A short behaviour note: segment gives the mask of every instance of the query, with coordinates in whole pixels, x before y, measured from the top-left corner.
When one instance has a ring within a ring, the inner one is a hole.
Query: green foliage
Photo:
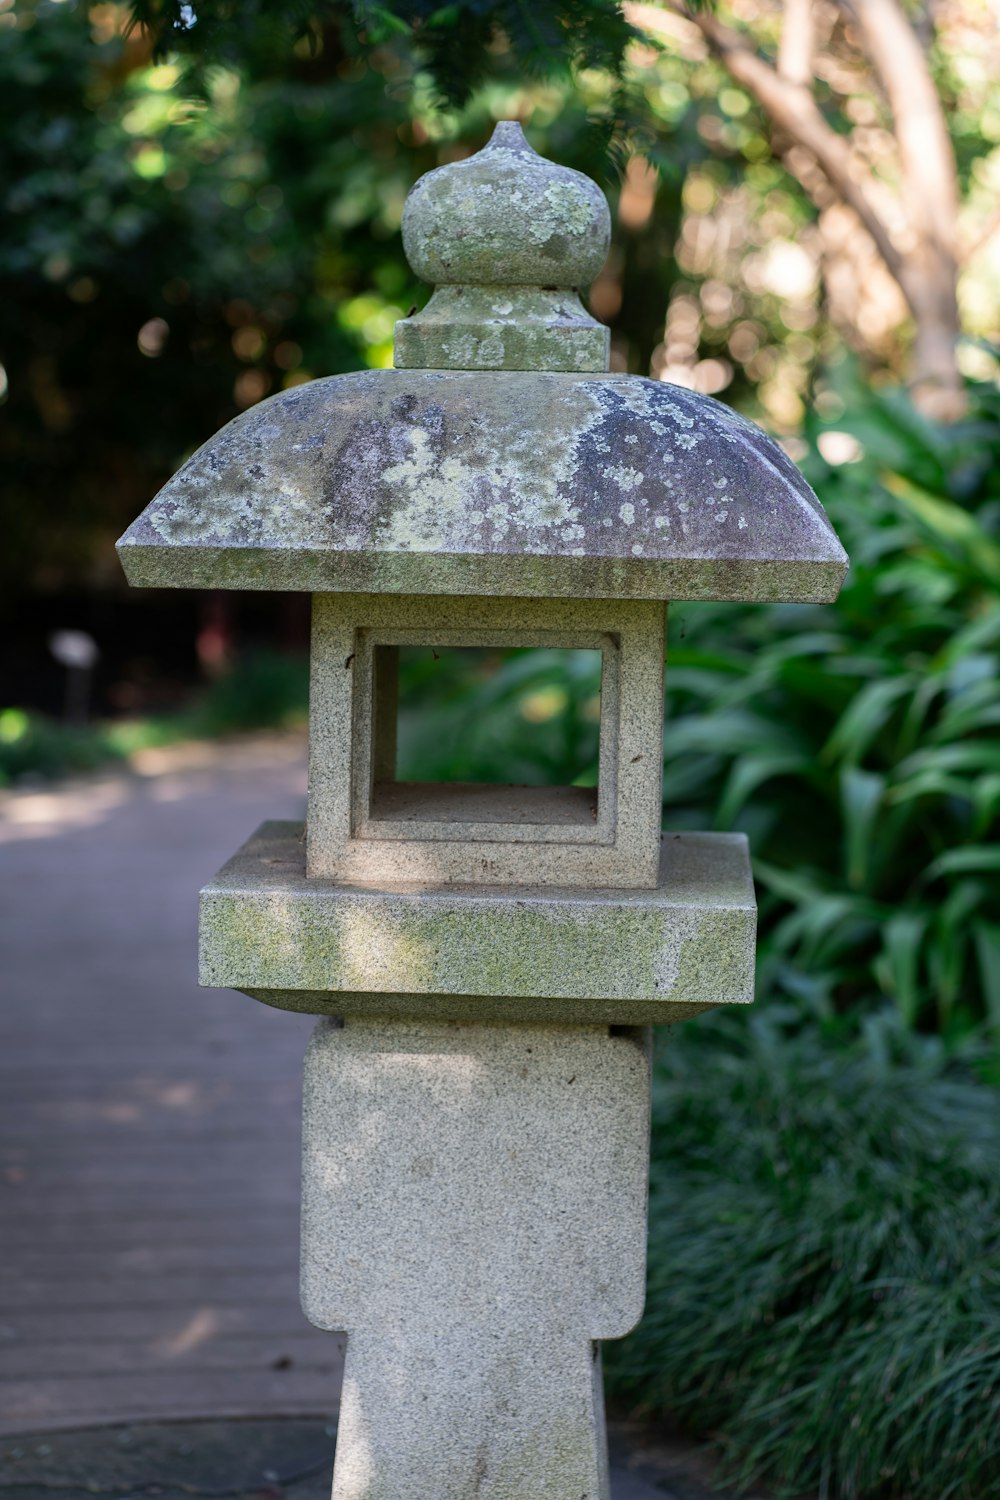
[[[830,466],[814,448],[804,463],[853,559],[838,605],[810,611],[795,607],[683,607],[675,612],[668,663],[669,710],[665,742],[665,804],[670,827],[741,827],[751,835],[762,913],[761,985],[763,993],[805,996],[822,1009],[884,994],[907,1021],[959,1035],[978,1022],[1000,1023],[1000,485],[1000,397],[994,387],[977,387],[969,421],[948,430],[923,421],[899,391],[861,390],[844,369],[836,396],[842,409],[834,437],[814,420],[810,434],[831,452],[852,450],[856,461]]]
[[[401,661],[398,766],[400,780],[479,781],[514,784],[596,784],[599,728],[600,659],[598,652],[537,649],[506,652],[460,652],[428,649]]]
[[[63,725],[45,716],[16,708],[0,709],[0,788],[27,777],[52,778],[75,772],[91,771],[110,759],[118,759],[118,753],[104,730],[86,726]]]
[[[824,1500],[979,1500],[1000,1490],[1000,1183],[1000,1096],[946,1060],[939,1044],[903,1039],[894,1025],[874,1024],[848,1048],[831,1049],[813,1027],[789,1036],[772,1008],[750,1019],[722,1018],[693,1023],[665,1048],[655,1067],[648,1303],[643,1322],[623,1344],[605,1346],[610,1389],[618,1398],[715,1438],[736,1478],[760,1478],[783,1494],[818,1494]]]
[[[308,46],[327,29],[336,29],[346,43],[363,52],[395,46],[415,51],[444,103],[462,107],[476,90],[503,66],[502,55],[508,48],[516,54],[521,71],[530,76],[569,75],[574,69],[601,68],[620,75],[625,48],[633,33],[619,6],[604,0],[554,0],[544,7],[521,0],[459,0],[443,5],[434,0],[288,0],[193,0],[131,0],[131,17],[149,33],[160,56],[181,49],[196,63],[235,61],[263,46],[291,50],[296,44]]]
[[[308,713],[309,667],[306,659],[258,649],[244,656],[234,667],[218,677],[179,721],[187,733],[196,737],[211,737],[260,728],[287,728],[304,726]]]

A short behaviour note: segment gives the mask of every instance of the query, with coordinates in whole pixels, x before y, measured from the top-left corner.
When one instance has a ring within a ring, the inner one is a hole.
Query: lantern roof
[[[816,496],[777,443],[721,403],[666,382],[607,372],[607,330],[586,314],[575,287],[598,271],[607,249],[607,207],[593,182],[536,156],[517,127],[505,122],[484,152],[426,175],[412,190],[404,219],[404,242],[412,265],[439,285],[423,311],[397,325],[396,368],[333,376],[289,389],[242,413],[199,449],[157,495],[118,544],[125,572],[133,585],[426,594],[795,601],[831,601],[839,591],[848,560]]]

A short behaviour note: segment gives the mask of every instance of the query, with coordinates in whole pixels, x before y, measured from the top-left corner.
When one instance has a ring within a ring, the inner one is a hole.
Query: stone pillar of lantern
[[[577,291],[599,272],[609,244],[608,206],[593,182],[536,156],[515,124],[501,124],[485,151],[421,178],[406,204],[403,239],[413,268],[436,287],[425,309],[397,326],[395,369],[324,379],[276,396],[238,418],[194,455],[123,537],[119,552],[134,584],[306,589],[315,593],[307,827],[266,822],[201,894],[201,981],[320,1017],[305,1065],[302,1304],[313,1323],[348,1335],[333,1500],[608,1500],[599,1341],[623,1336],[641,1316],[644,1285],[651,1026],[752,999],[756,913],[745,838],[738,834],[660,834],[664,600],[680,599],[823,601],[836,597],[847,560],[816,498],[778,446],[719,404],[655,381],[607,373],[608,332],[586,314]],[[601,731],[597,788],[434,786],[398,781],[394,740],[399,646],[579,647],[601,653]]]
[[[362,1019],[348,1015],[343,1025],[320,1021],[306,1060],[303,1192],[302,1289],[304,1310],[313,1324],[348,1333],[333,1490],[335,1500],[596,1500],[609,1494],[598,1339],[620,1337],[637,1322],[643,1305],[649,1120],[648,1051],[643,1031],[613,1035],[607,1026],[552,1026],[538,1023]]]

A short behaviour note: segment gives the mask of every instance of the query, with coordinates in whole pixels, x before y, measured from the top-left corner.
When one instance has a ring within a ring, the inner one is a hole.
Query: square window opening
[[[369,818],[382,823],[545,825],[593,828],[598,816],[603,650],[585,647],[401,644],[375,644],[372,655],[372,743]]]

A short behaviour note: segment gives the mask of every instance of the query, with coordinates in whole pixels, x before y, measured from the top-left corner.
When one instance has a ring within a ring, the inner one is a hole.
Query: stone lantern
[[[266,822],[201,894],[201,981],[321,1017],[305,1061],[302,1304],[315,1325],[347,1333],[347,1353],[333,1500],[595,1500],[608,1494],[598,1341],[623,1336],[641,1316],[644,1288],[649,1110],[649,1027],[753,998],[755,905],[745,839],[740,834],[661,834],[663,668],[666,600],[832,601],[847,559],[815,496],[777,444],[719,403],[661,382],[608,372],[608,331],[588,317],[576,293],[600,271],[609,245],[609,210],[595,184],[534,154],[516,124],[502,123],[483,152],[422,177],[406,202],[403,239],[412,268],[437,288],[424,310],[396,325],[396,368],[325,378],[278,394],[237,418],[200,449],[149,505],[118,545],[133,585],[306,590],[314,596],[307,826]],[[397,678],[400,647],[581,648],[601,653],[599,776],[596,788],[413,783],[397,778]]]

